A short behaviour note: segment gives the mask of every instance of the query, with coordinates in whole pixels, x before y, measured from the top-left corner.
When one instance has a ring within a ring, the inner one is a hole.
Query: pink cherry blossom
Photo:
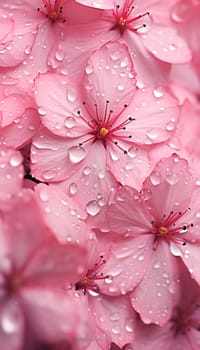
[[[197,205],[197,199],[200,193],[196,189],[186,161],[175,154],[169,158],[161,160],[150,175],[145,181],[141,193],[126,186],[119,188],[111,204],[105,209],[109,229],[119,235],[119,239],[112,243],[111,255],[107,262],[105,272],[114,276],[111,286],[104,285],[100,287],[112,295],[125,294],[131,290],[131,299],[133,307],[139,312],[142,319],[145,323],[155,322],[162,325],[171,317],[171,313],[179,294],[179,257],[181,257],[193,277],[199,283],[198,263],[199,240],[199,219],[196,215]]]
[[[102,10],[102,16],[89,26],[76,25],[70,31],[65,33],[64,40],[69,49],[68,59],[63,61],[62,68],[71,76],[79,77],[82,71],[89,54],[95,49],[101,46],[104,41],[116,40],[127,44],[131,53],[138,75],[140,86],[148,84],[152,84],[157,85],[162,84],[166,84],[168,77],[170,65],[166,63],[178,63],[189,62],[191,59],[191,53],[184,39],[178,35],[170,20],[170,10],[169,1],[166,5],[163,2],[150,0],[141,5],[141,1],[125,0],[119,0],[114,3],[114,9]],[[83,33],[80,38],[79,32]]]
[[[87,64],[81,88],[65,77],[53,74],[40,75],[36,83],[36,99],[40,115],[44,124],[54,135],[45,129],[40,131],[33,141],[31,171],[33,176],[43,181],[62,181],[66,179],[69,187],[75,184],[77,193],[83,192],[87,180],[84,175],[87,170],[93,174],[93,182],[96,188],[96,194],[100,193],[102,197],[107,196],[106,185],[111,182],[108,170],[120,183],[133,185],[139,189],[144,178],[149,173],[148,154],[142,147],[167,140],[173,132],[178,118],[178,110],[175,99],[162,89],[152,89],[136,90],[135,72],[126,46],[115,42],[104,45],[101,49],[94,52]],[[91,196],[91,200],[96,200],[97,198]],[[151,110],[147,107],[151,104]],[[48,91],[44,95],[43,91]]]
[[[25,327],[29,327],[36,337],[45,341],[65,340],[74,333],[74,328],[77,323],[77,313],[73,309],[73,305],[70,298],[66,299],[63,287],[66,281],[71,282],[79,278],[84,270],[86,252],[82,245],[78,244],[64,244],[59,243],[51,232],[45,225],[35,199],[32,191],[28,190],[24,190],[19,193],[14,202],[12,208],[8,211],[1,214],[1,264],[0,268],[1,272],[1,300],[0,307],[1,329],[0,333],[1,345],[5,349],[15,350],[23,348]],[[66,313],[70,313],[70,320]]]

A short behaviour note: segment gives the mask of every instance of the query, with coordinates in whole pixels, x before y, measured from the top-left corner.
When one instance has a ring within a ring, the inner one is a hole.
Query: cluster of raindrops
[[[200,253],[200,211],[199,207],[200,185],[199,165],[200,161],[199,143],[200,93],[199,65],[200,39],[198,25],[200,17],[200,1],[171,0],[170,4],[162,1],[117,0],[38,0],[34,1],[8,0],[0,3],[0,243],[0,329],[2,350],[133,350],[198,349],[200,345]],[[165,337],[170,341],[166,346]]]

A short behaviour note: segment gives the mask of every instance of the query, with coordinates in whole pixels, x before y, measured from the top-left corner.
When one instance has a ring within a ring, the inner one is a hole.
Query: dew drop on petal
[[[38,113],[42,116],[46,115],[46,109],[43,107],[39,107],[38,109]]]
[[[56,57],[57,61],[61,62],[64,58],[65,55],[64,52],[65,51],[59,50],[55,53],[55,59]]]
[[[133,146],[129,148],[128,151],[128,156],[131,158],[135,158],[137,155],[138,151],[137,147]]]
[[[93,200],[89,202],[86,206],[86,210],[89,215],[94,216],[98,214],[101,209],[101,208],[98,203],[97,201]]]
[[[42,202],[46,202],[50,199],[49,198],[47,191],[44,189],[42,189],[39,194],[39,196]]]
[[[21,320],[19,314],[18,315],[19,311],[14,306],[9,306],[8,309],[4,310],[4,312],[2,312],[1,319],[1,327],[2,329],[7,335],[12,334],[18,331],[18,330],[21,325]]]
[[[166,130],[169,131],[173,131],[175,126],[176,125],[172,122],[170,122],[166,124]]]
[[[83,172],[84,175],[88,176],[91,172],[91,168],[89,166],[85,166],[87,167],[84,167]]]
[[[43,174],[42,173],[44,179],[47,180],[51,180],[55,178],[57,174],[57,172],[53,170],[46,170],[48,171],[44,171]]]
[[[125,323],[125,327],[126,331],[130,333],[134,331],[134,329],[133,320],[131,319],[127,319]]]
[[[155,186],[160,184],[162,179],[161,174],[157,171],[153,171],[150,176],[150,179],[153,185],[155,185]]]
[[[71,183],[69,187],[69,191],[71,195],[75,195],[77,193],[78,187],[76,183]]]
[[[156,262],[156,264],[155,262],[153,266],[154,268],[155,269],[159,269],[160,267],[160,262]]]
[[[76,122],[75,119],[76,118],[70,117],[66,117],[65,121],[64,122],[64,126],[67,128],[73,128],[74,127]]]
[[[169,173],[171,174],[167,174],[166,177],[167,182],[171,185],[172,185],[176,184],[179,180],[179,175],[175,173]]]
[[[93,68],[92,67],[88,65],[87,67],[86,65],[85,71],[87,75],[88,73],[88,75],[93,73]]]
[[[69,151],[69,159],[70,159],[72,163],[78,163],[84,159],[86,155],[86,152],[84,148],[76,146],[72,147]]]
[[[19,153],[15,153],[17,154],[14,154],[10,157],[9,162],[9,163],[12,167],[16,167],[19,166],[22,162],[22,158],[20,154]]]
[[[119,334],[120,334],[120,329],[118,325],[116,325],[112,327],[112,333],[116,335]]]
[[[162,89],[154,89],[153,91],[153,95],[157,98],[161,98],[163,96],[163,92]]]
[[[113,280],[113,278],[110,274],[109,276],[105,278],[104,282],[107,284],[111,284]]]

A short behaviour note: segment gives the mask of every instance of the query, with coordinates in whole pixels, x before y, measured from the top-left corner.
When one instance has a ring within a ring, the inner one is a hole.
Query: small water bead
[[[116,335],[120,334],[120,327],[117,325],[116,325],[112,327],[112,333]]]
[[[156,140],[159,134],[158,135],[158,130],[156,129],[152,129],[147,132],[147,137],[151,140]]]
[[[90,174],[91,174],[92,169],[88,166],[86,166],[85,168],[84,166],[83,173],[86,177],[87,176]]]
[[[89,202],[86,206],[86,210],[89,215],[94,216],[98,214],[100,212],[101,208],[98,203],[97,201],[93,200]]]
[[[55,58],[58,59],[56,60],[60,62],[63,61],[63,60],[65,56],[64,51],[62,50],[58,50],[55,54]]]
[[[90,75],[91,74],[93,73],[93,69],[92,66],[88,66],[90,65],[86,66],[85,70],[86,74]]]
[[[68,88],[68,90],[66,94],[67,98],[70,102],[75,102],[76,98],[77,100],[77,95],[76,91],[72,88]]]
[[[39,196],[42,202],[47,202],[49,200],[49,196],[46,190],[44,189],[42,189],[39,194]]]
[[[134,330],[134,326],[133,319],[127,319],[125,322],[125,328],[127,332],[132,333]]]
[[[57,175],[57,172],[53,170],[46,170],[48,171],[44,171],[43,174],[42,173],[44,179],[46,180],[50,180],[54,179]]]
[[[71,195],[75,195],[77,192],[78,191],[78,187],[76,183],[71,183],[69,187],[69,191]]]
[[[106,277],[104,281],[106,284],[111,284],[113,280],[113,276],[110,275]]]
[[[84,148],[82,147],[75,146],[73,147],[69,150],[69,159],[70,159],[72,163],[78,163],[84,159],[86,155],[86,152]]]
[[[175,127],[175,124],[172,122],[170,122],[166,124],[166,130],[169,131],[173,131]]]
[[[160,266],[160,262],[156,262],[156,264],[155,262],[153,266],[154,268],[155,269],[159,269],[161,265]]]
[[[170,173],[166,175],[166,179],[167,181],[170,185],[174,185],[178,183],[180,179],[179,175],[175,173]]]
[[[153,171],[150,176],[150,181],[151,179],[152,184],[156,186],[160,184],[162,180],[161,174],[157,171]]]
[[[139,261],[143,261],[144,259],[144,255],[140,255],[138,258]]]
[[[22,162],[22,158],[21,154],[17,153],[14,154],[10,157],[9,162],[10,166],[14,167],[18,167]]]
[[[74,127],[76,123],[76,122],[75,118],[71,117],[66,117],[65,122],[64,120],[64,125],[65,127],[70,129]]]
[[[163,97],[163,93],[162,89],[154,89],[153,92],[154,97],[159,98]]]
[[[46,113],[47,113],[45,108],[43,107],[39,107],[38,109],[38,113],[42,116],[46,115]]]

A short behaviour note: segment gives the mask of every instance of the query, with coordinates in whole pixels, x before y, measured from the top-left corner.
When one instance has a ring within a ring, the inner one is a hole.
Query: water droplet
[[[118,325],[114,325],[116,326],[112,327],[112,333],[115,334],[115,335],[120,334],[120,329]]]
[[[65,121],[64,122],[64,126],[68,128],[73,128],[75,126],[76,122],[75,118],[71,117],[66,117]]]
[[[133,320],[131,319],[127,319],[125,323],[125,327],[126,331],[130,333],[134,331],[134,327]]]
[[[74,102],[76,100],[77,96],[75,89],[71,88],[68,88],[67,95],[67,97],[70,102]]]
[[[166,125],[166,130],[169,131],[173,131],[175,126],[176,125],[172,122],[168,123]]]
[[[46,115],[46,109],[43,107],[39,107],[38,109],[38,113],[42,116]]]
[[[92,67],[88,65],[87,67],[86,65],[85,71],[87,75],[88,73],[88,75],[92,73],[93,73],[93,68]]]
[[[153,91],[153,95],[157,98],[161,98],[163,96],[163,92],[162,89],[154,89]]]
[[[72,147],[69,151],[69,159],[70,159],[72,163],[78,163],[84,159],[86,155],[86,152],[84,148],[76,146]]]
[[[143,261],[144,259],[144,255],[140,255],[138,258],[139,261]]]
[[[104,282],[107,284],[111,284],[113,280],[113,278],[110,274],[109,276],[105,278]]]
[[[29,55],[31,51],[31,47],[29,46],[27,46],[24,51],[25,53],[25,54]]]
[[[110,320],[113,321],[118,321],[120,318],[120,314],[117,312],[113,312],[110,316]]]
[[[3,330],[7,335],[10,334],[17,332],[20,327],[21,320],[20,318],[19,311],[18,311],[16,306],[12,305],[13,306],[9,305],[8,308],[1,313],[1,326]]]
[[[83,170],[83,174],[87,176],[88,175],[91,173],[91,168],[87,166],[87,168],[86,166]]]
[[[100,211],[101,207],[99,205],[97,201],[93,200],[89,202],[86,206],[86,210],[89,215],[93,216],[97,215]]]
[[[160,267],[160,262],[155,262],[157,263],[154,263],[153,267],[156,269],[159,269]]]
[[[47,191],[44,189],[42,189],[39,194],[39,196],[42,202],[46,202],[50,199],[49,198]]]
[[[152,140],[155,140],[158,136],[158,130],[156,129],[152,129],[148,131],[147,134],[148,138]]]
[[[13,167],[15,167],[19,166],[22,162],[22,158],[20,154],[18,153],[14,153],[16,154],[13,154],[9,160],[9,164]]]
[[[128,151],[128,156],[131,158],[135,158],[137,155],[138,151],[137,147],[133,146],[129,148]]]
[[[174,184],[178,183],[179,179],[179,175],[175,173],[170,173],[166,175],[166,179],[167,181],[170,185],[174,185]]]
[[[124,86],[120,84],[120,86],[119,84],[117,88],[119,91],[123,91],[124,90]]]
[[[69,191],[71,195],[75,195],[77,193],[78,187],[76,183],[71,183],[69,187]]]
[[[57,61],[61,62],[64,58],[65,55],[64,52],[65,51],[59,50],[55,53],[55,59],[56,57]]]
[[[155,186],[160,184],[162,179],[161,174],[157,171],[153,171],[151,175],[150,174],[150,179],[153,185],[155,185]]]
[[[43,174],[43,178],[46,180],[50,180],[56,177],[57,174],[56,171],[52,170],[46,170],[48,171],[44,171]]]
[[[152,197],[152,193],[150,189],[146,188],[143,188],[141,192],[142,196],[143,196],[144,200],[148,200]]]
[[[110,58],[115,61],[119,59],[120,57],[120,51],[114,51],[110,54]]]

